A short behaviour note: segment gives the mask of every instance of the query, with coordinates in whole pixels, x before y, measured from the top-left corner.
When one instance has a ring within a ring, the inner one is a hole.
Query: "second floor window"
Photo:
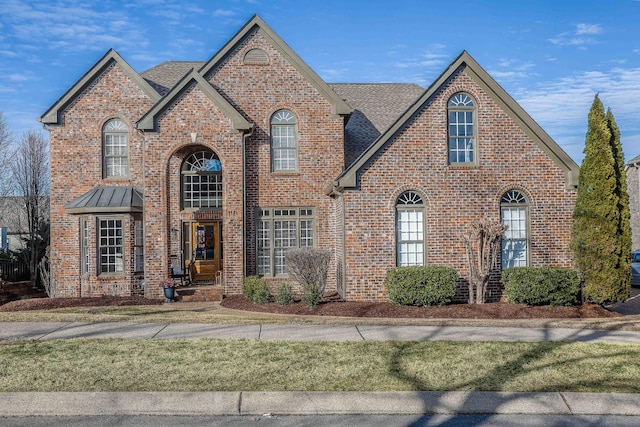
[[[272,167],[272,172],[287,171],[297,171],[297,122],[295,117],[290,111],[284,110],[279,110],[272,116],[271,123],[271,145]]]
[[[128,142],[129,130],[126,124],[121,119],[112,119],[107,122],[103,129],[103,177],[107,178],[114,177],[127,177],[129,174],[129,153]]]
[[[477,151],[475,137],[475,116],[476,106],[474,100],[468,95],[464,93],[456,93],[448,101],[448,146],[449,160],[449,164],[472,163],[476,162]]]

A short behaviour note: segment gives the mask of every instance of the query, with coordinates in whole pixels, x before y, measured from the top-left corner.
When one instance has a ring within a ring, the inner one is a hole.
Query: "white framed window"
[[[470,163],[476,162],[477,152],[475,145],[476,137],[476,128],[475,124],[476,108],[476,104],[469,94],[462,93],[456,93],[449,99],[447,104],[448,110],[448,146],[449,160],[449,164]]]
[[[313,208],[262,208],[258,210],[257,227],[257,275],[262,276],[275,276],[287,274],[285,255],[287,249],[314,246],[315,238],[314,225],[315,221]]]
[[[98,220],[98,231],[99,273],[124,273],[124,248],[123,225],[122,219],[102,218]]]
[[[129,174],[129,152],[128,143],[129,129],[125,122],[119,119],[111,119],[103,126],[103,177],[107,178],[114,177],[127,177]]]
[[[144,272],[144,232],[143,221],[140,219],[135,219],[134,222],[134,272]]]
[[[279,110],[271,117],[271,146],[272,172],[285,171],[297,171],[297,121],[294,115],[288,110]]]
[[[520,191],[514,190],[509,190],[501,197],[501,221],[507,228],[502,237],[502,269],[513,267],[523,267],[529,265],[529,245],[528,218],[528,203],[526,197]]]
[[[89,223],[86,218],[82,218],[80,222],[80,230],[81,252],[81,274],[85,274],[89,273],[90,269],[89,262],[90,258],[89,249]]]
[[[396,201],[396,266],[419,266],[425,264],[425,237],[424,212],[425,210],[423,201],[419,194],[413,191],[408,191],[401,194]]]
[[[183,209],[216,208],[222,207],[222,179],[221,162],[216,154],[211,150],[195,152],[185,159],[182,168],[182,197]]]

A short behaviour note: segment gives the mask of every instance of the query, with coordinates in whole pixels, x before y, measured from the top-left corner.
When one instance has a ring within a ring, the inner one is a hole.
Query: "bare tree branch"
[[[23,251],[29,266],[31,280],[35,285],[40,255],[48,243],[48,236],[44,235],[48,225],[49,205],[48,199],[49,189],[49,156],[48,143],[41,132],[31,130],[24,133],[9,162],[10,167],[12,191],[20,200],[18,206],[22,213],[19,217],[25,219],[28,236],[26,240],[26,251]]]
[[[469,270],[469,303],[476,303],[481,304],[485,302],[486,292],[489,283],[491,271],[496,265],[500,248],[500,239],[507,227],[499,223],[492,223],[490,219],[485,218],[476,223],[471,225],[467,234],[463,236]]]

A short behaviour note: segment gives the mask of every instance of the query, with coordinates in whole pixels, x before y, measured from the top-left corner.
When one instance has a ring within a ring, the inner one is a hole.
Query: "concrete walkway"
[[[61,393],[0,393],[0,417],[15,416],[95,416],[118,415],[179,415],[200,416],[223,415],[250,415],[387,414],[522,414],[561,415],[637,415],[640,404],[640,394],[556,393],[466,392],[246,392],[185,392]]]
[[[209,338],[226,339],[233,338],[268,340],[361,341],[422,341],[431,340],[529,342],[552,341],[573,341],[598,343],[640,343],[640,331],[596,330],[560,328],[543,328],[424,326],[328,325],[272,324],[201,324],[167,323],[163,324],[110,322],[98,323],[70,322],[0,322],[0,340],[23,339],[39,340],[85,338],[174,339]]]
[[[451,392],[243,392],[196,392],[48,393],[14,392],[0,393],[0,416],[91,415],[186,415],[337,414],[514,414],[637,415],[640,407],[640,394],[606,393],[563,393]],[[434,340],[531,342],[546,341],[568,341],[618,343],[640,343],[640,332],[600,330],[537,328],[440,327],[436,326],[365,326],[289,325],[183,324],[48,322],[0,322],[0,340],[39,340],[89,338],[164,339],[214,338],[236,338],[268,340],[363,341],[384,341],[388,340],[417,341]]]

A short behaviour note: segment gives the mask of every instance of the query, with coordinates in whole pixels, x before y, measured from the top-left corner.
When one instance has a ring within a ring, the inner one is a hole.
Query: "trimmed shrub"
[[[580,304],[580,294],[581,288],[578,273],[573,269],[558,267],[516,267],[503,270],[501,281],[505,288],[504,293],[509,302],[533,305],[567,306]]]
[[[278,287],[277,292],[275,296],[275,301],[280,305],[291,305],[294,301],[292,288],[290,284],[284,283]]]
[[[307,306],[311,307],[315,307],[320,303],[321,296],[316,286],[310,284],[306,284],[302,286],[302,292],[301,301]]]
[[[258,304],[264,304],[270,301],[270,292],[267,284],[264,280],[257,276],[250,276],[243,279],[242,290],[244,296],[251,301]]]
[[[458,277],[458,273],[453,268],[437,266],[413,266],[409,267],[398,267],[388,270],[384,282],[386,288],[391,302],[403,305],[415,305],[419,306],[436,305],[443,305],[451,302],[456,293],[456,286]]]

